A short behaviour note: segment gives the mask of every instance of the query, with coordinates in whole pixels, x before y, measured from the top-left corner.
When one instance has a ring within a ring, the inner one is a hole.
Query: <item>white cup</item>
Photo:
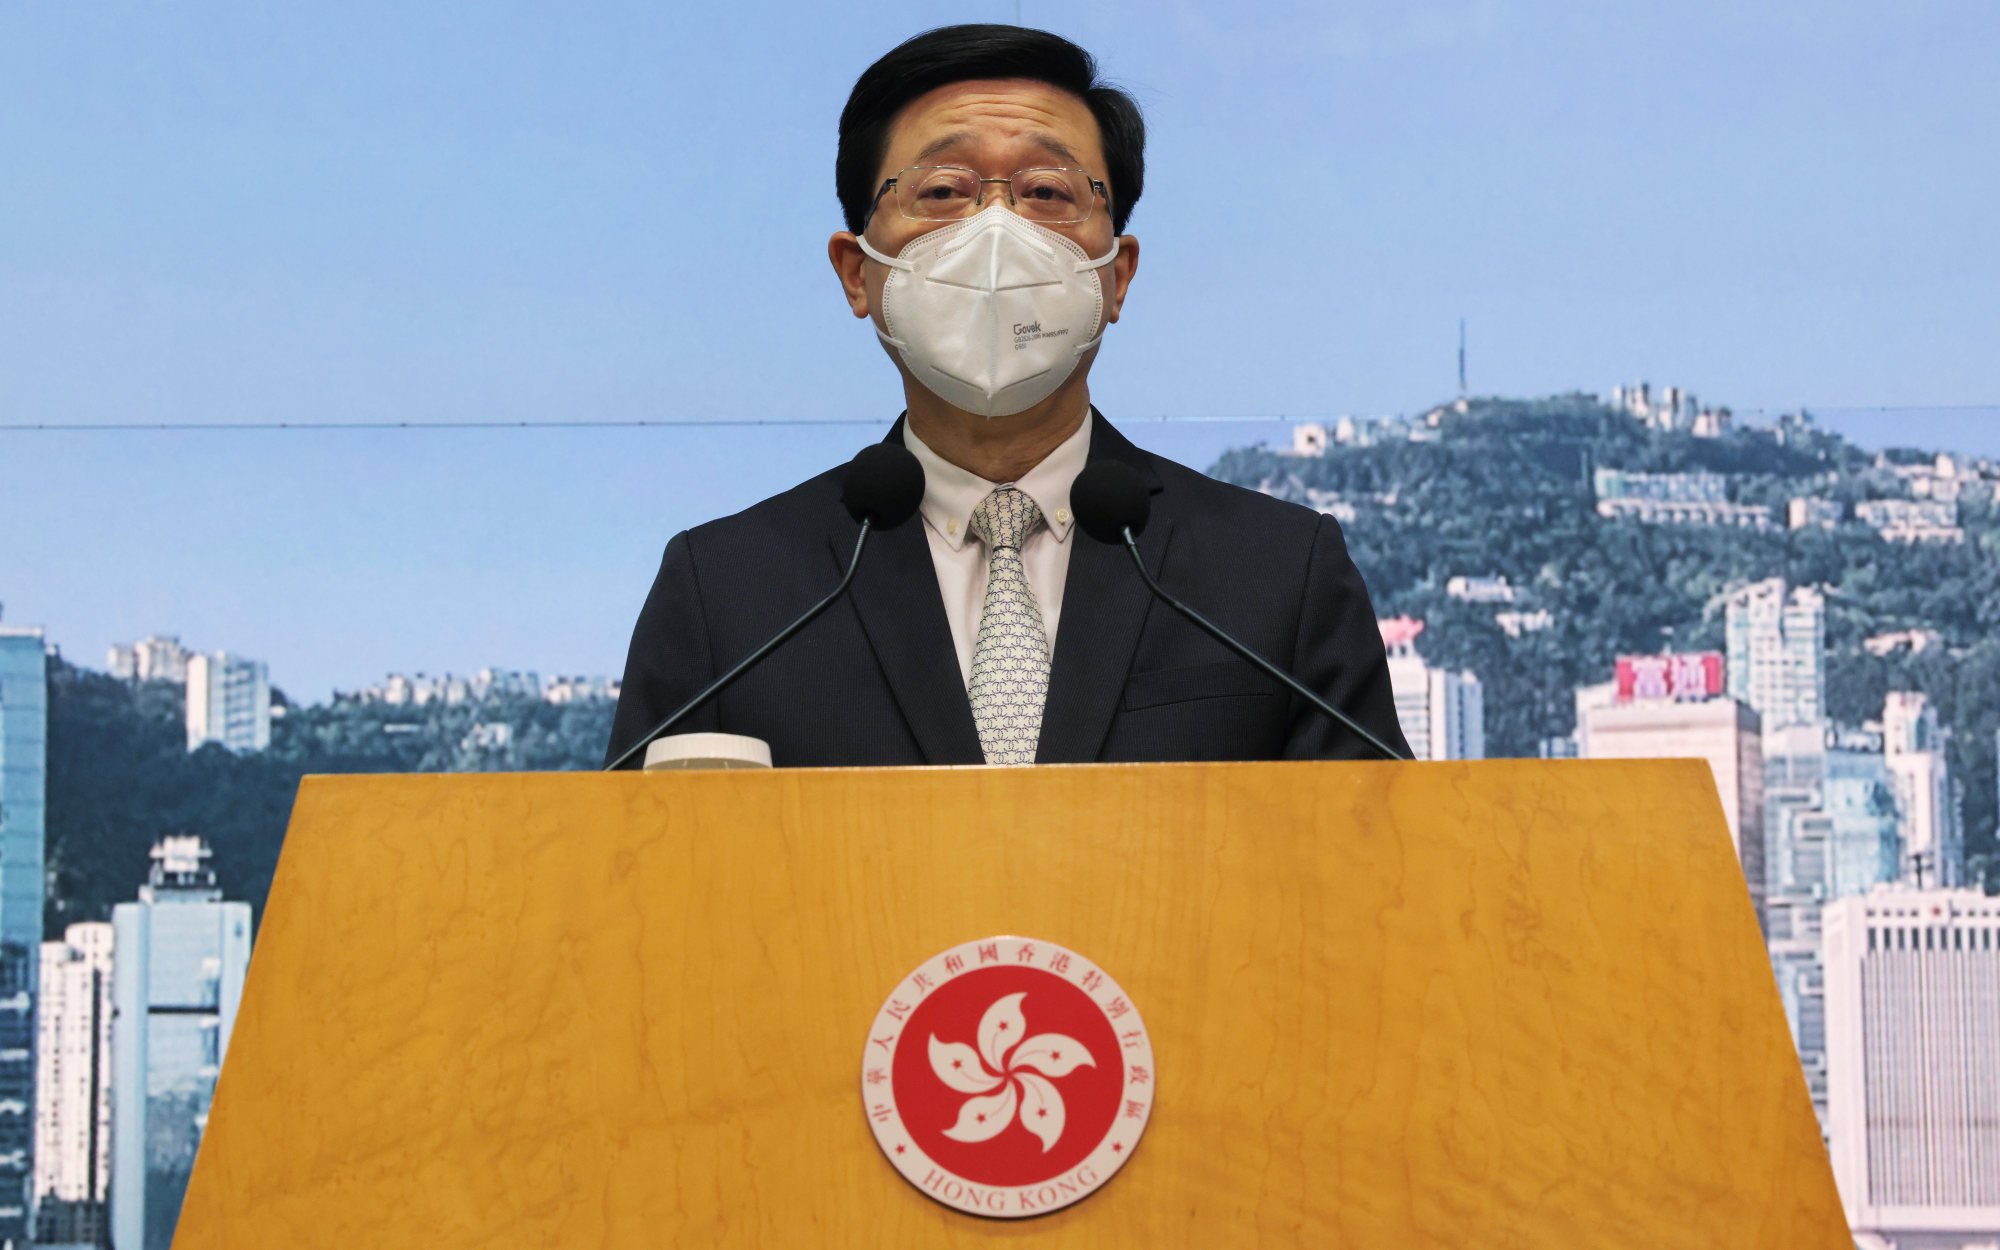
[[[724,733],[686,733],[666,736],[651,743],[646,751],[644,771],[669,770],[773,768],[773,761],[768,743],[755,737]]]

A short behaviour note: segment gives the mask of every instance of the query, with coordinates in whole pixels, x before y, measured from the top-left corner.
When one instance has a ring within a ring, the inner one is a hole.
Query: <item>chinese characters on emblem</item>
[[[877,1143],[903,1177],[946,1205],[974,1214],[1009,1217],[1038,1214],[1085,1198],[1118,1170],[1150,1119],[1155,1062],[1139,1011],[1117,983],[1083,957],[1052,941],[1004,936],[969,942],[935,955],[896,986],[900,993],[880,1008],[863,1059],[862,1103]],[[1071,1104],[1064,1078],[1108,1060],[1103,1094]],[[916,1064],[900,1054],[904,1036],[929,1047]],[[1043,1167],[1014,1182],[999,1183],[1004,1169]],[[1094,1060],[1084,1027],[1103,1029]],[[1079,1032],[1064,1033],[1064,1011],[1072,1013]]]

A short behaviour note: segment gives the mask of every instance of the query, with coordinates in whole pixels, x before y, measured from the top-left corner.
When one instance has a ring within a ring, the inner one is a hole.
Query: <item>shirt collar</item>
[[[957,552],[971,536],[968,523],[975,507],[998,485],[942,458],[915,434],[906,418],[903,429],[903,444],[916,456],[925,474],[925,493],[921,508],[926,524]],[[1092,419],[1088,414],[1077,430],[1013,485],[1034,500],[1056,542],[1066,542],[1075,524],[1070,508],[1071,484],[1087,463]]]

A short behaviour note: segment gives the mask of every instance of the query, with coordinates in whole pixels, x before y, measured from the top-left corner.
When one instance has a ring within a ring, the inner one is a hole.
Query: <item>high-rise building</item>
[[[109,1233],[107,1204],[111,1157],[110,1113],[113,926],[105,922],[70,924],[63,940],[42,943],[38,1029],[35,1179],[37,1241],[44,1243],[105,1245]]]
[[[48,669],[46,644],[39,630],[0,626],[0,1245],[26,1246],[29,1242],[35,1135],[35,999],[39,968],[44,861]]]
[[[266,664],[224,652],[192,655],[187,665],[186,724],[188,750],[193,751],[210,741],[236,752],[260,751],[269,746],[271,723],[271,700]]]
[[[1858,894],[1897,879],[1901,861],[1899,824],[1893,785],[1882,754],[1880,735],[1833,729],[1823,723],[1791,725],[1765,733],[1766,926],[1773,971],[1823,1134],[1828,1128],[1821,908],[1830,900]]]
[[[1783,890],[1824,901],[1864,892],[1897,879],[1902,866],[1902,823],[1895,782],[1880,734],[1832,727],[1823,724],[1791,726],[1765,734],[1766,772],[1767,884],[1774,895]]]
[[[1720,697],[1697,701],[1669,698],[1600,702],[1579,696],[1578,756],[1591,759],[1695,758],[1705,761],[1711,770],[1731,836],[1760,925],[1764,923],[1765,849],[1761,726],[1757,712],[1732,698]]]
[[[1758,711],[1766,731],[1793,724],[1818,722],[1825,718],[1825,607],[1823,595],[1809,586],[1788,591],[1784,579],[1770,579],[1735,591],[1726,599],[1726,693]]]
[[[1965,1245],[1979,1237],[2000,1237],[2000,1047],[2000,901],[1974,891],[1885,888],[1830,903],[1824,910],[1829,1108],[1834,1171],[1849,1221],[1856,1231],[1885,1235],[1901,1248]]]
[[[168,1250],[238,1008],[251,947],[251,910],[248,903],[223,901],[202,839],[186,836],[165,838],[153,849],[151,874],[136,903],[119,904],[113,911],[114,941],[112,1064],[113,1109],[110,1208],[113,1244],[120,1250]]]
[[[1398,720],[1416,760],[1481,759],[1485,757],[1483,689],[1477,676],[1467,669],[1455,672],[1428,666],[1415,650],[1415,640],[1425,627],[1424,621],[1403,617],[1378,621],[1388,656],[1388,665]]]
[[[107,670],[113,676],[129,680],[163,680],[180,684],[187,680],[188,663],[194,654],[181,645],[177,636],[153,635],[132,644],[115,644],[108,649]]]
[[[1905,872],[1912,884],[1922,887],[1954,887],[1964,883],[1964,860],[1960,803],[1950,775],[1946,738],[1939,726],[1936,711],[1920,692],[1891,692],[1887,695],[1882,719],[1886,762],[1893,777],[1903,821]]]

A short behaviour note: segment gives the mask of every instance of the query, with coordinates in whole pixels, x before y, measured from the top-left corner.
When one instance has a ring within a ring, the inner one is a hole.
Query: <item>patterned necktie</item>
[[[1029,764],[1035,760],[1050,666],[1044,621],[1026,578],[1020,547],[1044,520],[1034,500],[1011,485],[996,488],[974,509],[968,528],[988,547],[989,575],[973,657],[969,694],[981,745],[987,764]]]

